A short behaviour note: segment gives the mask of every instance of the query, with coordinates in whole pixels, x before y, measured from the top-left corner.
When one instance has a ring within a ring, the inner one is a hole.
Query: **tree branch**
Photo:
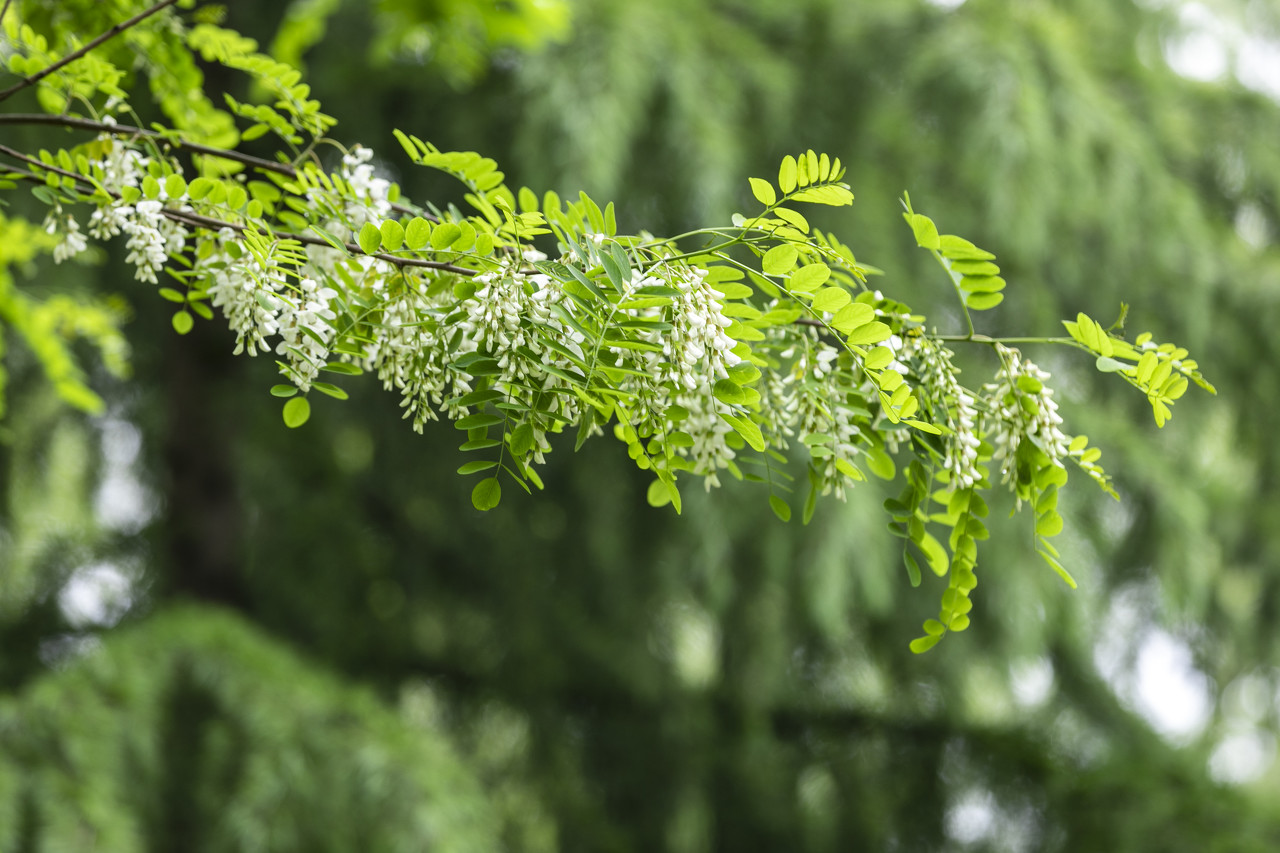
[[[109,123],[65,115],[15,113],[7,115],[0,115],[0,124],[59,126],[127,136],[136,136],[162,139],[175,147],[195,153],[230,160],[264,171],[270,171],[293,178],[297,178],[297,169],[290,164],[271,161],[229,149],[222,149],[186,140],[180,137],[144,128]],[[438,217],[426,212],[420,212],[403,205],[392,204],[390,208],[398,213],[423,217],[433,222],[439,222]]]
[[[173,5],[178,0],[163,0],[159,3],[123,22],[116,24],[104,33],[57,62],[29,77],[24,78],[14,85],[0,93],[0,102],[25,88],[35,84],[45,77],[55,72],[85,55],[98,46],[167,7]],[[7,10],[8,3],[4,6]]]
[[[161,214],[174,221],[215,231],[226,227],[241,233],[246,230],[244,225],[191,212],[162,208]],[[368,256],[402,267],[426,268],[470,276],[477,275],[479,271],[443,262],[433,261],[419,258],[408,258],[382,253],[375,253]],[[93,186],[80,175],[48,164],[0,143],[0,153],[43,170],[71,178],[84,185]],[[273,230],[271,235],[277,239],[294,240],[307,245],[333,247],[330,242],[322,238],[288,232],[278,232]],[[358,245],[346,241],[343,246],[351,255],[366,255]],[[107,190],[115,198],[121,198],[118,193]]]

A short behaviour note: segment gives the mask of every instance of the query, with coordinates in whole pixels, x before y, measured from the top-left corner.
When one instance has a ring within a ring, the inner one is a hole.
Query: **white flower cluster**
[[[925,336],[910,339],[910,357],[917,366],[917,374],[920,378],[918,389],[929,397],[935,414],[944,414],[950,433],[946,438],[946,453],[943,466],[950,474],[949,489],[968,489],[981,479],[977,461],[981,441],[977,432],[978,414],[972,394],[960,384],[957,378],[959,370],[951,364],[951,351]]]
[[[352,228],[357,232],[367,221],[378,225],[392,214],[392,208],[389,199],[390,181],[377,176],[371,162],[374,152],[367,147],[356,145],[342,160],[343,166],[341,175],[350,187],[355,197],[355,201],[349,201],[345,208],[345,212]]]
[[[1061,459],[1068,454],[1070,439],[1058,429],[1062,421],[1052,390],[1045,384],[1051,376],[1028,360],[1024,360],[1018,350],[996,344],[1003,365],[993,381],[983,387],[989,407],[982,420],[985,430],[995,448],[994,459],[999,463],[1003,482],[1014,482],[1019,447],[1024,440],[1030,441],[1046,455],[1052,463],[1061,467]]]
[[[810,329],[808,345],[783,352],[782,357],[795,357],[791,375],[796,376],[794,409],[798,432],[802,437],[811,435],[830,436],[829,440],[812,445],[811,453],[815,458],[821,494],[845,501],[848,478],[840,469],[842,461],[852,465],[861,453],[857,445],[860,435],[852,410],[837,403],[852,389],[847,383],[850,378],[837,369],[839,350],[817,337],[817,329]]]
[[[302,392],[308,391],[329,358],[332,339],[335,333],[331,323],[337,315],[330,307],[330,301],[339,295],[331,288],[322,286],[310,278],[302,278],[296,287],[280,295],[281,308],[276,319],[281,339],[275,353],[284,357],[290,367],[289,376]]]
[[[48,214],[43,224],[46,232],[51,235],[60,235],[60,242],[54,247],[52,252],[55,263],[60,263],[83,252],[87,247],[87,242],[75,218],[68,214],[64,214],[60,207]]]
[[[447,371],[445,365],[449,362],[448,330],[438,330],[423,322],[423,317],[437,315],[445,306],[428,298],[426,284],[411,277],[404,288],[383,303],[377,330],[361,362],[362,367],[376,374],[386,390],[398,390],[402,397],[401,404],[415,431],[421,433],[426,422],[437,419],[436,409],[444,403],[450,377],[463,384],[455,388],[454,397],[471,390],[462,373]]]
[[[96,209],[90,218],[89,233],[96,238],[104,240],[122,233],[128,234],[126,261],[135,265],[137,280],[158,284],[158,274],[171,255],[182,252],[189,233],[182,225],[164,216],[165,200],[181,203],[182,199],[168,199],[162,187],[156,199],[139,199],[134,205],[119,199]],[[139,187],[150,161],[134,150],[123,145],[112,137],[104,135],[99,139],[110,144],[107,154],[93,164],[102,168],[105,177],[104,185],[118,192],[122,187]],[[180,203],[178,210],[190,212],[191,207]]]
[[[280,295],[287,285],[275,270],[265,269],[254,257],[245,255],[236,241],[237,236],[231,228],[223,228],[217,236],[216,247],[201,264],[206,273],[205,285],[212,305],[220,310],[237,336],[235,355],[247,351],[251,357],[272,349],[265,339],[279,332],[279,313],[283,305]]]
[[[662,347],[661,352],[640,352],[636,357],[642,368],[653,380],[639,380],[633,389],[649,411],[651,421],[667,432],[678,429],[692,437],[693,445],[676,449],[689,463],[692,472],[705,476],[706,489],[721,485],[716,471],[726,468],[736,455],[727,440],[732,428],[719,414],[727,409],[714,395],[714,382],[728,377],[728,369],[741,361],[732,351],[738,344],[725,331],[734,321],[724,316],[721,295],[706,282],[707,271],[683,266],[662,265],[644,275],[633,273],[631,293],[653,286],[666,286],[678,291],[670,306],[670,329],[647,331],[644,336],[649,343]],[[679,406],[689,414],[677,424],[668,422],[666,413],[670,405]],[[662,311],[640,309],[638,315],[657,319]]]

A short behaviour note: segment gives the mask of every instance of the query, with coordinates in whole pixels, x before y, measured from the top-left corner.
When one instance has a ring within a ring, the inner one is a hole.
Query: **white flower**
[[[1053,464],[1062,467],[1061,459],[1069,452],[1069,438],[1058,429],[1063,420],[1058,414],[1052,391],[1045,383],[1051,376],[1028,360],[1023,360],[1018,350],[997,345],[1003,364],[993,383],[985,384],[989,409],[984,421],[995,448],[994,458],[1001,463],[1002,482],[1013,483],[1017,463],[1016,456],[1022,441],[1027,440],[1043,451]]]
[[[53,249],[52,253],[55,263],[60,263],[64,260],[76,256],[87,248],[87,242],[75,218],[68,214],[62,214],[60,208],[56,213],[51,210],[44,223],[44,228],[48,234],[61,234],[62,239]]]
[[[314,279],[303,278],[294,291],[280,295],[282,306],[278,319],[280,340],[275,353],[284,357],[292,369],[288,374],[301,391],[307,391],[329,358],[329,342],[335,332],[328,322],[337,318],[328,303],[338,295],[334,289],[320,286]]]
[[[373,165],[369,162],[373,157],[373,151],[357,144],[343,159],[342,176],[353,192],[358,201],[348,203],[345,212],[351,223],[351,227],[358,231],[367,222],[379,223],[390,215],[392,210],[389,198],[391,182],[376,176]]]
[[[236,235],[230,228],[224,228],[218,233],[219,247],[202,263],[208,274],[205,284],[212,305],[220,309],[237,335],[236,355],[247,350],[250,356],[270,349],[266,339],[279,331],[279,314],[284,305],[278,294],[285,282],[265,273],[257,261],[245,256],[233,257],[226,247],[236,241]]]
[[[969,488],[982,478],[977,463],[978,449],[981,443],[976,430],[978,415],[972,394],[960,384],[957,378],[959,370],[951,364],[951,351],[926,337],[912,338],[909,353],[902,356],[918,362],[918,374],[921,380],[917,388],[932,403],[935,416],[944,413],[947,427],[952,431],[945,439],[946,452],[943,465],[951,474],[949,486],[951,490]]]
[[[170,241],[161,230],[163,205],[160,201],[145,199],[138,202],[133,208],[133,216],[125,220],[122,227],[129,236],[126,246],[130,251],[125,260],[136,265],[136,279],[151,283],[157,283],[157,274],[168,258],[167,247]],[[182,237],[185,241],[185,230]]]

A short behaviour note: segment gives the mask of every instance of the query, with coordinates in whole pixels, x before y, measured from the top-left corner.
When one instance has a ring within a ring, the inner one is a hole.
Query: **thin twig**
[[[57,71],[80,58],[103,43],[178,1],[179,0],[161,0],[161,2],[125,21],[115,25],[101,35],[55,63],[31,76],[27,77],[0,93],[0,102],[21,90],[38,82],[45,77]]]
[[[78,129],[102,132],[116,135],[160,138],[177,148],[200,154],[229,160],[264,171],[270,171],[293,178],[298,178],[297,168],[285,163],[275,162],[236,151],[208,146],[149,129],[109,123],[71,116],[44,114],[10,114],[0,116],[0,124],[63,126]],[[433,222],[439,222],[438,217],[400,204],[390,204],[391,209],[400,214],[420,216]]]
[[[427,268],[470,276],[477,275],[479,271],[443,262],[403,257],[382,253],[374,253],[367,256],[401,267]],[[215,231],[226,227],[241,233],[248,229],[243,225],[191,212],[162,208],[161,214],[174,221]],[[0,143],[0,153],[44,170],[70,178],[84,185],[93,186],[83,176],[48,164]],[[272,236],[277,239],[298,241],[302,244],[331,247],[332,243],[322,238],[288,232],[273,231]],[[343,242],[344,248],[353,255],[367,255],[356,243]],[[113,198],[120,198],[119,193],[107,190]]]

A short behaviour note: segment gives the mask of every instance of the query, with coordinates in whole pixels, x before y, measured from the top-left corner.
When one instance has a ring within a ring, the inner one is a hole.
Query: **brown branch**
[[[270,171],[294,178],[298,177],[298,170],[290,164],[267,160],[233,150],[216,148],[148,129],[116,124],[69,116],[45,114],[10,114],[0,116],[0,124],[60,126],[127,136],[133,136],[162,139],[175,147],[201,154],[234,161],[264,171]],[[398,204],[390,204],[391,209],[400,214],[419,216],[437,223],[439,217]]]
[[[22,89],[35,84],[45,77],[75,61],[103,43],[169,6],[173,5],[178,0],[161,0],[161,2],[125,21],[115,25],[104,33],[57,62],[29,77],[24,78],[9,88],[0,93],[0,102],[5,100]]]
[[[400,267],[426,268],[472,276],[477,275],[479,271],[444,262],[432,261],[419,258],[408,258],[382,253],[366,254],[357,244],[346,242],[342,246],[352,255],[364,255],[388,262]],[[215,231],[226,227],[241,233],[248,229],[242,225],[192,212],[162,208],[161,214],[174,221]],[[0,143],[0,153],[44,170],[70,178],[86,186],[94,186],[82,176],[48,164]],[[294,240],[307,245],[333,247],[332,243],[322,238],[288,232],[279,232],[272,230],[272,236],[278,239]],[[107,190],[113,198],[121,198],[119,193]]]
[[[197,153],[231,160],[263,170],[270,171],[296,178],[296,169],[289,165],[251,156],[232,150],[219,149],[148,129],[109,123],[69,116],[46,114],[10,114],[0,116],[0,124],[61,126],[128,136],[136,136],[152,138],[159,137],[177,147]]]

